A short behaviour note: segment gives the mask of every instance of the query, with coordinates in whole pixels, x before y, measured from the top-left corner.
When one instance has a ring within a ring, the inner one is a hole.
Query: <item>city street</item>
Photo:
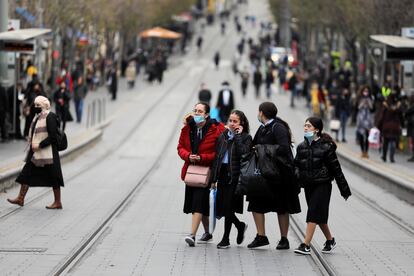
[[[30,188],[24,207],[10,206],[5,199],[18,193],[18,186],[0,194],[0,267],[1,275],[397,275],[412,275],[414,270],[414,206],[368,180],[366,176],[344,166],[344,173],[354,194],[346,201],[340,196],[338,188],[333,184],[329,218],[329,223],[338,246],[331,255],[317,256],[315,250],[320,252],[326,239],[318,228],[312,243],[312,256],[297,256],[293,251],[303,240],[307,208],[304,193],[300,194],[302,213],[291,216],[291,227],[289,231],[290,250],[275,250],[280,236],[276,213],[266,215],[266,230],[271,245],[262,249],[251,250],[246,247],[256,236],[255,224],[245,201],[243,214],[238,217],[248,224],[245,242],[236,246],[236,229],[232,229],[229,249],[216,249],[224,230],[224,219],[218,220],[212,242],[189,247],[183,240],[190,230],[192,216],[182,213],[185,184],[179,179],[183,162],[177,154],[177,145],[185,114],[191,112],[197,100],[200,84],[204,82],[213,93],[212,106],[216,105],[218,92],[223,81],[228,81],[234,92],[236,108],[245,112],[248,117],[253,136],[259,126],[257,112],[259,104],[266,100],[264,86],[260,98],[255,98],[253,85],[249,85],[247,96],[243,98],[240,89],[240,77],[232,72],[231,62],[241,37],[230,20],[227,24],[227,35],[221,35],[219,22],[204,29],[204,46],[200,54],[193,42],[187,54],[174,58],[174,63],[165,74],[163,83],[147,84],[140,79],[133,90],[127,90],[124,80],[120,86],[117,103],[109,102],[106,116],[112,120],[103,130],[102,138],[91,148],[62,166],[65,183],[62,193],[63,210],[47,210],[43,207],[52,201],[52,191],[46,193],[49,188]],[[290,94],[280,90],[274,85],[271,100],[279,109],[279,116],[289,123],[297,146],[303,139],[303,124],[310,113],[304,100],[298,100],[294,109],[289,107]],[[266,0],[251,0],[248,5],[239,7],[234,13],[243,18],[247,15],[254,15],[262,21],[273,20]],[[260,28],[246,26],[247,36],[256,39]],[[222,59],[218,70],[214,67],[213,56],[219,50]],[[344,151],[349,150],[354,156],[359,149],[353,145],[338,145]],[[407,176],[414,187],[414,176],[409,165],[404,165]],[[93,98],[108,97],[105,91],[97,91]],[[81,133],[86,126],[73,126],[74,133]],[[248,56],[244,55],[240,64],[248,65]],[[200,225],[197,239],[204,232]]]

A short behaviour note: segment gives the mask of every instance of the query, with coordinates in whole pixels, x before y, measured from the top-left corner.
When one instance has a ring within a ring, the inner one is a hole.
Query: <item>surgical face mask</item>
[[[200,124],[204,122],[205,120],[204,116],[200,115],[194,115],[193,118],[196,124]]]
[[[34,110],[35,113],[38,114],[42,111],[42,108],[40,107],[35,107]]]
[[[312,142],[314,140],[315,132],[313,131],[308,131],[310,132],[305,132],[304,135],[305,139],[306,139],[310,142]]]

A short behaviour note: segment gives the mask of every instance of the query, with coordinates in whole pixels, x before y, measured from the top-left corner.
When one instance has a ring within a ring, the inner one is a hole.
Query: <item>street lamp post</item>
[[[6,86],[8,83],[8,70],[7,57],[7,53],[5,52],[0,51],[0,86]],[[0,0],[0,32],[4,32],[8,30],[8,0]]]

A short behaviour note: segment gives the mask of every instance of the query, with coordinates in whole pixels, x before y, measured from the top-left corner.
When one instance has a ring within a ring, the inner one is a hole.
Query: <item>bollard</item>
[[[98,123],[99,125],[102,121],[102,100],[100,97],[98,100]]]
[[[92,126],[94,127],[96,123],[96,101],[95,99],[92,103]]]
[[[86,127],[88,128],[90,127],[90,123],[91,117],[90,119],[91,115],[91,105],[89,102],[88,107],[87,114],[87,118]]]
[[[102,99],[104,100],[103,107],[103,119],[105,122],[106,118],[106,98]]]

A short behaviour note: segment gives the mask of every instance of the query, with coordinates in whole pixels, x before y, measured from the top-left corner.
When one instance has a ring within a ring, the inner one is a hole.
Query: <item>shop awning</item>
[[[23,29],[4,32],[0,33],[0,41],[15,42],[17,42],[29,40],[47,34],[51,32],[51,29],[37,28],[32,28],[28,29]]]
[[[414,39],[409,38],[405,37],[389,35],[372,35],[369,37],[373,40],[392,47],[397,48],[414,48]]]
[[[149,37],[168,39],[179,39],[182,35],[179,33],[171,31],[170,30],[159,27],[154,27],[156,28],[149,29],[144,31],[139,34],[140,37],[145,38],[151,38]]]
[[[389,35],[371,35],[370,37],[372,41],[378,45],[382,46],[384,50],[384,60],[414,60],[414,40],[406,37]]]

